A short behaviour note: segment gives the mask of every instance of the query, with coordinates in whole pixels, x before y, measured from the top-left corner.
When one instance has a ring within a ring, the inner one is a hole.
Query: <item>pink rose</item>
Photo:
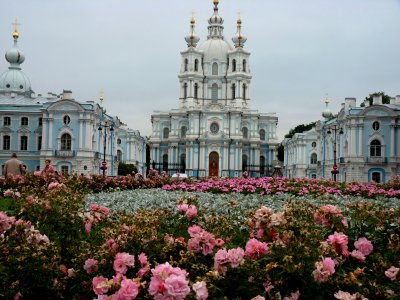
[[[398,274],[400,269],[393,266],[392,265],[389,269],[384,272],[387,277],[391,280],[394,281],[396,278]]]
[[[187,211],[189,207],[188,204],[185,203],[183,204],[178,205],[178,211],[185,212]]]
[[[355,294],[351,294],[347,292],[341,291],[342,290],[338,291],[338,292],[334,294],[334,296],[336,299],[345,300],[355,300],[357,299],[357,295]]]
[[[178,275],[170,275],[165,281],[165,288],[167,292],[168,296],[172,296],[171,300],[172,299],[177,300],[182,300],[190,293],[190,289],[188,283],[188,282],[184,276]]]
[[[254,238],[251,238],[246,244],[246,250],[245,255],[251,259],[258,259],[262,256],[269,252],[268,244],[267,243],[261,242]]]
[[[364,254],[360,251],[358,250],[354,250],[349,254],[353,257],[357,259],[362,262],[364,262],[366,258]]]
[[[190,205],[186,212],[186,214],[185,214],[188,219],[191,220],[195,217],[196,217],[198,212],[196,206],[192,205]]]
[[[202,281],[201,282],[197,282],[193,284],[193,290],[196,294],[196,299],[199,300],[206,300],[208,297],[208,290],[206,284],[206,282]]]
[[[361,238],[359,238],[354,244],[354,245],[356,248],[357,249],[366,256],[367,255],[368,255],[372,252],[373,248],[372,242],[367,239],[368,238],[363,237]]]
[[[230,249],[228,252],[228,258],[232,268],[236,268],[244,263],[244,251],[242,248],[238,247],[239,248]]]
[[[84,268],[88,274],[95,272],[98,270],[98,261],[94,259],[90,258],[85,261]]]
[[[348,248],[348,238],[345,234],[336,232],[332,235],[329,235],[327,240],[332,246],[337,253],[337,254],[342,255],[347,257],[349,255]]]
[[[335,268],[334,270],[335,263],[332,259],[328,257],[329,258],[323,258],[322,262],[316,262],[315,264],[316,268],[313,272],[313,274],[315,281],[320,282],[320,283],[327,282],[329,278],[329,276],[335,273]]]
[[[93,291],[98,295],[102,295],[108,292],[108,280],[102,276],[96,276],[98,277],[94,277],[92,281],[93,283]]]
[[[139,288],[140,286],[135,282],[130,279],[123,279],[121,283],[120,289],[119,289],[117,293],[118,297],[118,300],[129,300],[136,299],[137,296],[139,292]]]

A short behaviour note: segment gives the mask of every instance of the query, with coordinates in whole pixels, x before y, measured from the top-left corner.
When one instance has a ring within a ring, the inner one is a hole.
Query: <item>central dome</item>
[[[203,51],[204,55],[204,62],[209,62],[217,60],[220,62],[227,62],[228,52],[229,51],[233,49],[232,47],[226,40],[222,39],[218,39],[210,38],[201,44],[198,48],[198,49]]]

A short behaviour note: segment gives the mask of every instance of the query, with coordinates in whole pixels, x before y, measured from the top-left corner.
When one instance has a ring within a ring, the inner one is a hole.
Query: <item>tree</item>
[[[316,122],[312,122],[308,124],[302,124],[298,125],[294,128],[290,129],[289,133],[285,135],[285,138],[292,138],[294,134],[299,133],[305,132],[311,130],[314,126],[315,128]]]
[[[277,149],[277,159],[281,162],[285,161],[284,160],[284,145],[283,147],[282,143],[280,143],[277,148],[276,151]]]
[[[131,164],[126,164],[122,162],[119,162],[118,167],[118,175],[123,176],[130,174],[132,175],[132,171],[133,172],[137,173],[137,167],[135,165]]]
[[[382,91],[383,92],[377,92],[370,94],[369,95],[369,96],[364,99],[369,101],[369,105],[372,105],[373,103],[373,96],[376,95],[381,95],[382,97],[382,103],[385,104],[390,104],[390,101],[391,97],[387,95]],[[363,103],[359,106],[363,107],[366,105]]]

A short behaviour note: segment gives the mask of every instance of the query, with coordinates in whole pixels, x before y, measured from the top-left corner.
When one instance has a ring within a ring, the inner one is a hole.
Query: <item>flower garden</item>
[[[46,175],[28,174],[24,177],[0,179],[0,299],[7,299],[225,299],[400,299],[400,176],[386,184],[344,183],[320,180],[274,178],[208,178],[196,181],[191,179],[174,179],[152,172],[148,178],[130,175],[116,178]]]

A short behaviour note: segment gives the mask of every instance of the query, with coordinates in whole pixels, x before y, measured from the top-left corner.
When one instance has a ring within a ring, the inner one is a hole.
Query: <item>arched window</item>
[[[316,142],[312,142],[311,146],[313,147],[311,148],[315,148],[316,146]]]
[[[247,162],[248,158],[247,160],[247,156],[248,155],[244,154],[242,156],[242,172],[245,172],[247,169]]]
[[[265,158],[264,156],[260,156],[260,177],[262,177],[266,175],[265,164]]]
[[[198,69],[198,59],[195,59],[194,68],[194,69],[197,73]]]
[[[316,153],[312,153],[310,159],[310,164],[317,164],[317,155]]]
[[[182,126],[181,129],[181,138],[186,138],[187,127],[186,126]]]
[[[188,59],[185,59],[184,62],[184,71],[188,71]]]
[[[242,65],[243,70],[241,71],[246,72],[246,61],[247,60],[243,59],[243,67]]]
[[[218,65],[215,61],[212,65],[212,75],[218,75]]]
[[[3,138],[3,150],[10,150],[10,136],[8,135],[4,135]]]
[[[232,72],[236,72],[236,61],[234,58],[232,61]]]
[[[163,137],[164,139],[168,139],[169,137],[169,128],[167,127],[166,126],[163,130]]]
[[[64,133],[61,137],[61,145],[60,150],[70,151],[71,149],[71,135],[67,133]]]
[[[168,154],[164,154],[163,157],[163,171],[168,172]]]
[[[185,82],[183,86],[183,98],[186,99],[187,97],[187,83]]]
[[[215,83],[213,83],[212,86],[211,94],[211,98],[213,103],[216,103],[218,99],[218,85]]]
[[[246,92],[247,88],[246,84],[243,84],[242,89],[242,95],[243,93],[242,97],[245,101],[246,98]]]
[[[38,136],[37,145],[37,150],[40,151],[42,147],[42,136]]]
[[[370,144],[370,156],[373,157],[380,157],[381,155],[381,144],[379,140],[373,140]]]
[[[198,99],[198,85],[199,84],[195,83],[194,88],[194,99]]]
[[[28,150],[28,137],[26,136],[21,136],[21,141],[20,150]]]
[[[243,136],[244,139],[248,139],[248,128],[246,127],[244,127],[242,128]]]
[[[234,84],[233,83],[231,88],[232,90],[232,99],[235,99],[236,97],[236,85]]]
[[[63,123],[66,125],[70,124],[70,117],[67,115],[66,114],[63,118]]]
[[[180,160],[180,173],[185,173],[186,167],[186,155],[184,152],[182,155],[181,153]]]
[[[259,132],[260,136],[260,140],[265,141],[265,130],[263,129],[262,128]]]
[[[122,160],[122,151],[121,150],[117,150],[117,160],[121,162]]]

